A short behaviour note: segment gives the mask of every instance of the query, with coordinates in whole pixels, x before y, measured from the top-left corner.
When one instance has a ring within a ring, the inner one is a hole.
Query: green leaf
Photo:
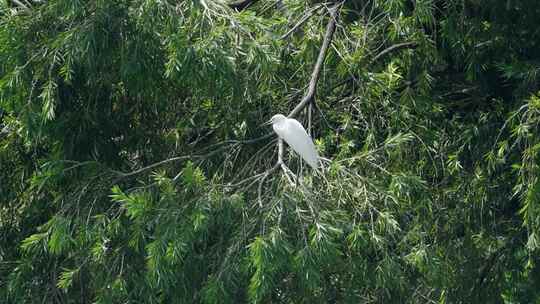
[[[63,270],[60,274],[56,286],[66,292],[67,292],[70,287],[72,286],[74,278],[78,273],[79,272],[79,268],[75,269],[63,269]]]

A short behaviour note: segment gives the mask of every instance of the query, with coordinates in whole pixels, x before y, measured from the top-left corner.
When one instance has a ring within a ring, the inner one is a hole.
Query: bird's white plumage
[[[274,115],[271,120],[275,133],[281,138],[297,153],[313,168],[317,169],[319,165],[319,157],[313,141],[304,128],[301,123],[294,119],[288,118],[281,114]]]

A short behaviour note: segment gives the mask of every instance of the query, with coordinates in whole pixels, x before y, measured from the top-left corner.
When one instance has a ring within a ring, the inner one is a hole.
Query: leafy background
[[[0,297],[4,303],[471,303],[538,303],[540,299],[540,235],[539,125],[540,121],[538,0],[502,1],[373,0],[326,3],[315,1],[255,1],[246,7],[210,0],[2,1],[0,5]],[[275,113],[289,113],[304,96],[329,22],[337,23],[321,72],[314,104],[295,117],[310,128],[320,153],[329,159],[323,176],[314,174],[286,149],[285,163],[302,181],[291,185],[283,169],[271,170],[277,159],[276,139],[262,123]],[[329,10],[337,6],[339,17],[333,22]]]

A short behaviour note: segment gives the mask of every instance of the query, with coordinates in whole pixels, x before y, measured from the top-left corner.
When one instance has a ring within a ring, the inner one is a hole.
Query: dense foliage
[[[72,0],[0,1],[0,302],[10,303],[540,303],[540,72],[540,2],[535,0],[511,1],[367,0],[324,3],[316,1],[245,1],[239,5],[210,0]],[[275,166],[278,154],[275,136],[262,123],[277,113],[290,113],[308,93],[309,82],[317,85],[311,103],[294,116],[308,126],[322,155],[328,159],[323,172],[315,173],[285,148],[284,167]],[[315,72],[318,55],[325,59],[319,74]],[[323,53],[323,40],[331,44]]]

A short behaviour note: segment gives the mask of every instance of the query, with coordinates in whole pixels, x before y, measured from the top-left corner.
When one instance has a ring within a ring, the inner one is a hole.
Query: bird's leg
[[[291,179],[288,173],[290,172],[296,181],[296,177],[288,167],[284,164],[283,159],[283,150],[284,152],[283,144],[283,140],[280,138],[278,138],[278,163],[281,167],[287,179],[291,185],[294,185],[295,184]]]
[[[313,99],[308,105],[307,111],[308,121],[308,129],[307,131],[309,136],[311,137],[312,135],[312,113]]]
[[[283,163],[283,140],[280,136],[278,139],[278,164],[282,165]]]
[[[301,159],[299,161],[299,167],[297,171],[297,175],[298,177],[297,181],[300,185],[303,181],[303,163]]]

